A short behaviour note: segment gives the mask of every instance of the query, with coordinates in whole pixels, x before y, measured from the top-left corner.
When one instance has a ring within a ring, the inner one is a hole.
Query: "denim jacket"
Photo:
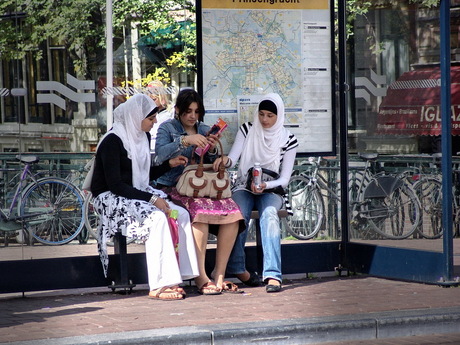
[[[182,135],[188,135],[180,121],[174,118],[164,122],[159,126],[156,139],[155,149],[154,164],[159,165],[165,161],[177,156],[182,155],[188,158],[189,164],[199,163],[200,156],[195,153],[194,154],[195,146],[183,147],[180,139]],[[172,169],[155,181],[158,184],[169,186],[175,186],[179,177],[185,168],[183,166],[179,166]],[[206,136],[210,129],[210,127],[202,122],[197,122],[198,129],[197,133]],[[215,160],[216,156],[208,153],[204,157],[204,163],[209,163]],[[191,159],[193,155],[194,160]]]

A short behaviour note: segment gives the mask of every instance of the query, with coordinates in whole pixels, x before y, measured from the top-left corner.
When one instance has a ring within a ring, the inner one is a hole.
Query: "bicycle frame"
[[[83,197],[79,188],[67,180],[59,177],[39,177],[31,171],[31,165],[38,162],[38,156],[27,156],[23,157],[17,156],[17,159],[23,163],[24,167],[18,175],[19,179],[10,202],[6,197],[5,203],[0,210],[0,230],[7,231],[14,231],[23,230],[25,235],[29,237],[31,245],[33,238],[44,244],[57,245],[68,243],[78,236],[84,224],[83,211]]]
[[[3,220],[15,222],[19,220],[24,219],[35,217],[43,214],[43,211],[35,214],[31,214],[20,216],[19,213],[19,202],[22,194],[29,186],[33,184],[37,184],[38,179],[36,177],[30,170],[31,163],[25,163],[23,169],[20,174],[19,180],[15,187],[15,192],[11,202],[6,212],[2,209],[0,209],[1,215]],[[3,230],[0,225],[0,230],[7,231],[9,230]],[[13,214],[17,214],[14,217]],[[30,180],[30,182],[27,181]]]

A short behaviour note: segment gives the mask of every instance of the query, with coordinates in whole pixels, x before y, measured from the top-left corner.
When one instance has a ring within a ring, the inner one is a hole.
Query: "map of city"
[[[301,20],[299,11],[279,10],[211,10],[203,12],[203,68],[204,72],[203,83],[203,97],[218,105],[220,99],[230,99],[231,107],[236,108],[236,96],[264,94],[270,92],[276,92],[284,99],[286,107],[300,106],[301,102],[299,91],[302,81],[301,74]]]

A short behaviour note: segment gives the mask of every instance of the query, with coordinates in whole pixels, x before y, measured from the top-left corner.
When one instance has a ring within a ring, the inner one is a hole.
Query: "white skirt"
[[[177,259],[166,215],[156,207],[148,202],[118,196],[110,192],[104,192],[94,199],[93,204],[100,218],[98,224],[98,251],[106,278],[109,261],[107,250],[107,244],[115,233],[119,231],[125,236],[132,237],[145,243],[148,274],[148,280],[150,291],[166,286],[173,286],[179,284],[184,280],[191,279],[199,275],[195,248],[189,214],[185,209],[169,202],[170,208],[179,211],[178,221],[179,231],[178,261]],[[163,193],[152,188],[149,192]]]

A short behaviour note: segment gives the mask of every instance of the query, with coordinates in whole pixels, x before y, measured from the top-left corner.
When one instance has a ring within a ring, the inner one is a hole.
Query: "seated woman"
[[[296,149],[298,145],[297,138],[284,127],[285,114],[283,101],[278,94],[271,93],[264,96],[259,104],[252,123],[248,122],[241,126],[228,156],[223,158],[227,167],[233,167],[240,159],[235,187],[232,196],[239,206],[247,224],[248,224],[253,209],[257,209],[260,216],[261,239],[264,256],[263,261],[263,280],[266,284],[266,292],[277,292],[281,290],[282,275],[281,270],[281,261],[280,224],[278,214],[278,210],[282,208],[284,200],[282,196],[271,191],[278,186],[286,187],[289,182],[296,156]],[[245,267],[245,255],[244,248],[248,232],[245,231],[238,236],[227,267],[227,272],[234,274],[241,279],[251,279]],[[259,162],[261,167],[279,174],[279,178],[274,179],[264,175],[265,180],[257,189],[253,182],[247,189],[247,182],[250,174],[248,170],[253,167],[255,162]],[[219,157],[214,163],[215,170],[221,161]]]
[[[178,156],[165,162],[162,166],[151,166],[150,137],[149,131],[156,122],[156,110],[154,101],[146,95],[137,94],[115,108],[113,128],[105,134],[98,144],[96,155],[95,168],[90,188],[94,197],[94,207],[100,216],[99,229],[98,249],[103,266],[105,276],[107,276],[108,260],[107,243],[114,234],[119,231],[124,235],[145,241],[146,256],[150,291],[148,297],[165,300],[177,300],[185,297],[185,292],[179,285],[184,280],[198,276],[198,269],[192,231],[188,211],[166,200],[166,196],[162,191],[156,190],[149,185],[150,180],[181,164],[186,164],[186,157]],[[172,209],[178,210],[179,240],[179,266],[166,215]]]
[[[160,177],[156,181],[158,188],[164,188],[175,202],[183,205],[190,213],[198,258],[199,275],[195,280],[199,293],[207,295],[219,294],[223,291],[240,292],[235,284],[224,280],[225,271],[232,248],[239,229],[244,229],[243,218],[236,203],[230,198],[218,200],[207,198],[195,198],[185,197],[178,194],[175,186],[179,177],[184,170],[184,166],[177,166]],[[194,89],[184,89],[178,94],[175,107],[175,118],[162,123],[158,130],[155,151],[155,162],[160,164],[167,160],[180,155],[187,157],[189,163],[198,162],[199,156],[194,152],[197,146],[203,148],[209,143],[211,146],[205,158],[208,162],[216,158],[215,146],[217,137],[214,135],[206,136],[211,128],[202,122],[205,112],[202,99]],[[217,244],[215,266],[209,278],[205,269],[205,258],[209,231],[217,236]]]

